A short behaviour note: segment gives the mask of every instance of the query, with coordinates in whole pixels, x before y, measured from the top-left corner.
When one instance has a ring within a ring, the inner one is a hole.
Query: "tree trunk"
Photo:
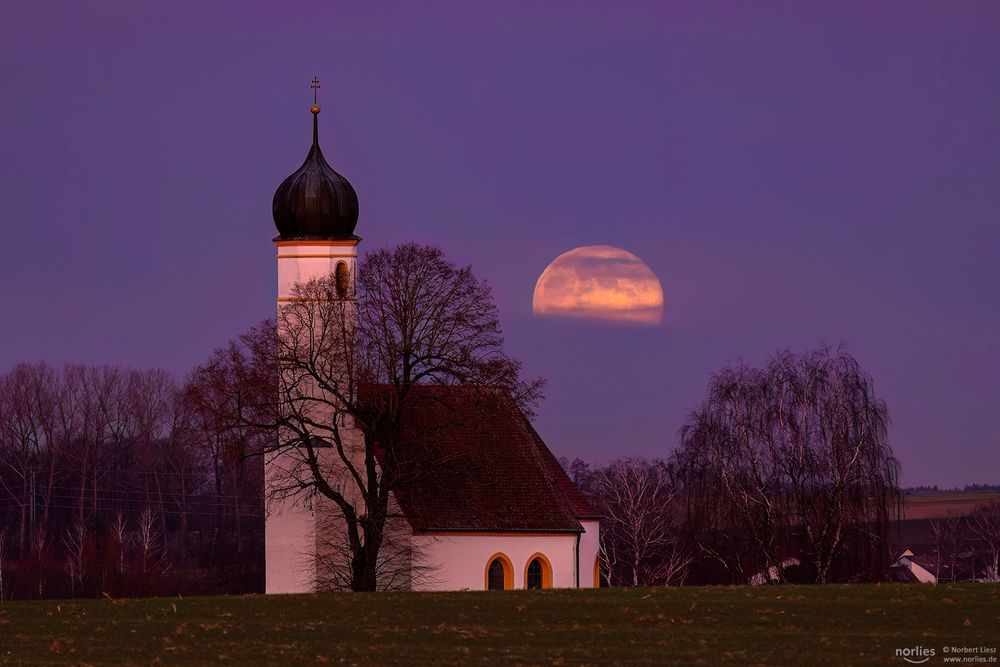
[[[22,502],[20,509],[19,543],[19,551],[22,556],[26,553],[27,529],[27,504]],[[25,491],[22,497],[27,498],[27,491]]]
[[[242,463],[239,459],[233,465],[233,501],[236,547],[237,554],[242,554],[243,550],[242,522],[241,519],[241,502],[240,491],[241,487],[239,469]]]

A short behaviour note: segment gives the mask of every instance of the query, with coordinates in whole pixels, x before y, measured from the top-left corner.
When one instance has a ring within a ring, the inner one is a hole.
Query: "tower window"
[[[343,298],[348,295],[350,284],[350,272],[346,262],[338,262],[335,271],[335,284],[338,297]]]

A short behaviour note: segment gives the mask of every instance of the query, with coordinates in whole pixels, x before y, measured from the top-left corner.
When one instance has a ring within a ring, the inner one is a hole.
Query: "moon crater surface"
[[[645,263],[632,253],[612,246],[595,245],[578,247],[560,255],[547,266],[536,282],[533,298],[533,312],[540,316],[570,317],[627,322],[650,325],[660,324],[663,316],[663,291],[659,279]]]

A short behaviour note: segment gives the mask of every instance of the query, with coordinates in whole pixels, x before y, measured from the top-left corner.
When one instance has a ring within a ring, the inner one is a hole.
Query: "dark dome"
[[[357,195],[350,183],[326,162],[318,143],[318,119],[319,107],[312,106],[313,119],[313,143],[302,166],[282,182],[275,193],[272,206],[273,218],[281,239],[334,239],[355,238],[353,234],[357,223],[359,211]]]

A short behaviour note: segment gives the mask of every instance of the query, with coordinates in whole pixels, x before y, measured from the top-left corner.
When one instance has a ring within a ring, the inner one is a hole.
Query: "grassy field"
[[[0,602],[0,662],[11,664],[206,664],[210,663],[279,664],[327,663],[352,665],[513,664],[656,664],[815,665],[904,664],[895,649],[920,645],[937,650],[929,664],[942,664],[943,647],[1000,647],[1000,586],[983,584],[927,586],[894,584],[751,588],[735,587],[482,593],[343,594],[72,601]]]
[[[903,519],[924,519],[945,517],[950,514],[967,515],[980,505],[1000,501],[1000,493],[983,492],[985,493],[948,493],[907,495],[904,500],[904,514]]]

